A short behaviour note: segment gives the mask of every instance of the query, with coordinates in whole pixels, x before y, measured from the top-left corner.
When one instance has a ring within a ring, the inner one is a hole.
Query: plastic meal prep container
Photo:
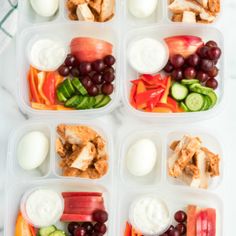
[[[222,110],[222,106],[224,98],[224,89],[226,80],[224,70],[224,42],[223,37],[220,31],[213,27],[197,25],[173,24],[161,24],[135,29],[130,31],[126,34],[125,41],[123,45],[123,53],[122,58],[124,58],[123,65],[122,64],[123,72],[123,77],[124,79],[122,87],[122,97],[124,105],[128,113],[138,118],[140,118],[146,121],[181,122],[191,122],[199,120],[203,120],[211,117],[215,115]],[[134,41],[141,38],[145,37],[149,37],[157,39],[162,40],[167,37],[175,36],[178,35],[191,35],[201,37],[204,42],[206,42],[209,40],[215,40],[219,45],[222,51],[222,56],[218,63],[219,73],[217,77],[219,84],[218,88],[216,91],[218,98],[218,102],[212,109],[202,112],[203,111],[197,112],[169,113],[162,113],[146,112],[140,111],[132,107],[130,103],[130,90],[132,85],[130,81],[137,79],[139,75],[137,72],[132,69],[128,62],[127,54],[127,50],[130,44]]]

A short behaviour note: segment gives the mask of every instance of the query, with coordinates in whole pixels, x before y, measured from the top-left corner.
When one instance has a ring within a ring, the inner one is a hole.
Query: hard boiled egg
[[[30,0],[31,5],[34,10],[39,16],[46,17],[50,17],[54,15],[58,9],[59,7],[59,0]]]
[[[127,168],[132,175],[137,176],[144,176],[150,173],[153,169],[155,165],[157,157],[157,152],[156,147],[153,141],[149,139],[140,139],[130,147],[127,153],[126,158],[126,162]]]
[[[21,167],[26,170],[32,170],[38,168],[45,160],[47,156],[49,149],[49,143],[48,139],[45,135],[44,133],[38,131],[28,132],[25,136],[23,136],[18,145],[17,150],[17,156],[18,162]]]
[[[131,14],[136,17],[139,18],[146,18],[152,15],[155,10],[157,6],[158,0],[128,0],[128,8]]]

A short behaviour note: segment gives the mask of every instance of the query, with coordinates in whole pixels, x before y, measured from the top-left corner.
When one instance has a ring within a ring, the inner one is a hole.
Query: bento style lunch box
[[[115,236],[223,236],[223,202],[213,191],[220,186],[224,171],[223,164],[225,160],[224,146],[217,134],[192,128],[175,128],[175,124],[204,120],[216,115],[221,109],[224,99],[225,76],[224,65],[224,38],[216,26],[223,8],[220,0],[86,0],[19,0],[19,31],[17,37],[17,99],[20,109],[32,118],[11,133],[9,142],[7,168],[5,236]],[[144,122],[144,126],[134,127],[119,134],[98,118],[114,110],[121,99],[123,104],[125,113]],[[156,126],[157,123],[170,125]]]

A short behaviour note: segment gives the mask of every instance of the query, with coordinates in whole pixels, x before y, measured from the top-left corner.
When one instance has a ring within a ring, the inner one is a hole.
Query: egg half
[[[59,0],[30,0],[31,5],[34,10],[39,16],[46,17],[50,17],[54,15],[58,9],[59,7]]]
[[[146,18],[152,15],[155,10],[157,7],[158,0],[128,0],[128,8],[131,14],[136,17],[139,18]]]
[[[126,162],[127,168],[132,175],[137,176],[144,176],[150,173],[153,169],[156,163],[157,156],[157,152],[156,147],[153,141],[148,139],[140,139],[130,147],[127,153],[126,158]]]
[[[49,143],[48,139],[45,135],[44,133],[38,131],[34,131],[28,133],[22,137],[18,145],[17,150],[17,159],[19,164],[23,169],[28,170],[32,170],[38,168],[45,160],[47,156],[49,149]]]

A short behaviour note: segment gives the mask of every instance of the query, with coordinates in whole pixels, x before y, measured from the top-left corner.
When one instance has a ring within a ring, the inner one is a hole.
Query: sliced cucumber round
[[[44,227],[45,228],[40,228],[38,232],[38,236],[48,236],[52,233],[56,231],[57,229],[53,224],[52,226]]]
[[[213,91],[211,91],[211,92],[207,94],[207,96],[211,101],[211,106],[210,104],[209,109],[215,106],[217,102],[217,96],[215,92]]]
[[[204,105],[205,99],[204,101],[204,96],[198,93],[190,93],[185,100],[185,103],[189,110],[195,112],[200,111]]]
[[[75,107],[80,104],[81,100],[82,102],[83,97],[79,95],[76,95],[74,96],[68,100],[65,104],[66,107]]]
[[[187,97],[188,93],[188,88],[184,85],[181,84],[177,82],[176,82],[172,85],[171,90],[171,94],[174,99],[178,101],[184,100]]]
[[[79,93],[83,95],[87,95],[88,94],[87,91],[78,78],[74,78],[72,81],[72,83],[75,88]]]
[[[210,88],[202,86],[201,84],[196,83],[194,84],[193,84],[189,87],[190,91],[205,95],[209,95],[207,94],[211,92],[214,91]]]

